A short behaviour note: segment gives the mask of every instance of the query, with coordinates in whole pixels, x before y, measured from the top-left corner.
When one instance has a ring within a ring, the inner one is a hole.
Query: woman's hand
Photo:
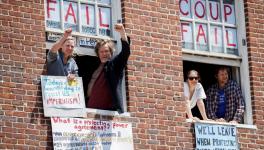
[[[201,120],[197,117],[193,117],[191,118],[193,122],[199,122]]]

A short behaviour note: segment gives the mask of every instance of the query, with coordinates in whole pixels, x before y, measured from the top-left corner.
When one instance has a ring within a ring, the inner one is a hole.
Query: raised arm
[[[51,52],[56,53],[57,53],[57,52],[62,46],[66,39],[71,36],[72,30],[70,27],[68,30],[67,28],[64,32],[63,37],[54,44],[51,48]]]
[[[123,70],[123,69],[127,63],[129,55],[130,55],[130,39],[127,35],[124,28],[123,24],[116,24],[115,26],[115,30],[120,33],[121,38],[121,42],[122,48],[120,53],[116,56],[114,58],[112,61],[113,65],[114,63],[115,72],[119,74],[121,70],[122,72]]]
[[[125,29],[123,25],[124,24],[119,23],[121,24],[116,24],[115,27],[115,31],[119,32],[120,35],[122,40],[128,42],[128,39],[126,34]]]

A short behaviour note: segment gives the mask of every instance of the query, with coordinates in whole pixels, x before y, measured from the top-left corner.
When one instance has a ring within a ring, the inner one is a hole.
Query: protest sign
[[[195,123],[195,127],[196,145],[196,150],[238,150],[238,144],[237,139],[236,126],[232,125],[225,125],[213,124]]]
[[[72,118],[68,118],[53,117],[51,120],[52,126],[53,146],[54,150],[76,149],[95,150],[134,150],[133,146],[132,127],[131,123],[115,122],[109,121],[105,121],[89,119]]]
[[[83,117],[85,114],[85,104],[83,90],[82,78],[78,77],[73,81],[68,81],[67,77],[59,76],[43,76],[42,74],[41,79],[42,94],[44,109],[44,115],[48,117],[53,116],[57,116],[78,117]]]

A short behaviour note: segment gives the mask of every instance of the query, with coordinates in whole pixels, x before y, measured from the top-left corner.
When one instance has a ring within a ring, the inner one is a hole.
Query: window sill
[[[102,110],[98,109],[86,108],[86,113],[89,113],[97,115],[110,116],[126,117],[130,117],[131,116],[129,112],[125,112],[121,114],[120,114],[116,111]]]
[[[215,57],[224,58],[231,59],[240,60],[243,59],[239,56],[234,55],[230,54],[220,53],[215,52],[203,51],[195,50],[187,49],[183,48],[182,51],[183,53],[195,55],[200,55],[210,57],[210,56]]]
[[[201,120],[201,121],[198,122],[201,123],[209,124],[222,125],[234,125],[238,128],[242,128],[249,129],[257,130],[257,126],[256,125],[244,124],[234,124],[222,122],[209,121],[205,121]],[[186,119],[186,122],[191,123],[195,123],[190,119]]]

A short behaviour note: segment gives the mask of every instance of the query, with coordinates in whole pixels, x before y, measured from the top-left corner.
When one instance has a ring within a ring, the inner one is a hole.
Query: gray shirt
[[[78,76],[78,67],[75,61],[72,57],[69,58],[66,64],[63,63],[63,56],[64,54],[60,51],[56,52],[58,53],[53,53],[50,49],[47,55],[47,75],[60,76],[67,76],[69,73],[74,74],[77,76]]]

